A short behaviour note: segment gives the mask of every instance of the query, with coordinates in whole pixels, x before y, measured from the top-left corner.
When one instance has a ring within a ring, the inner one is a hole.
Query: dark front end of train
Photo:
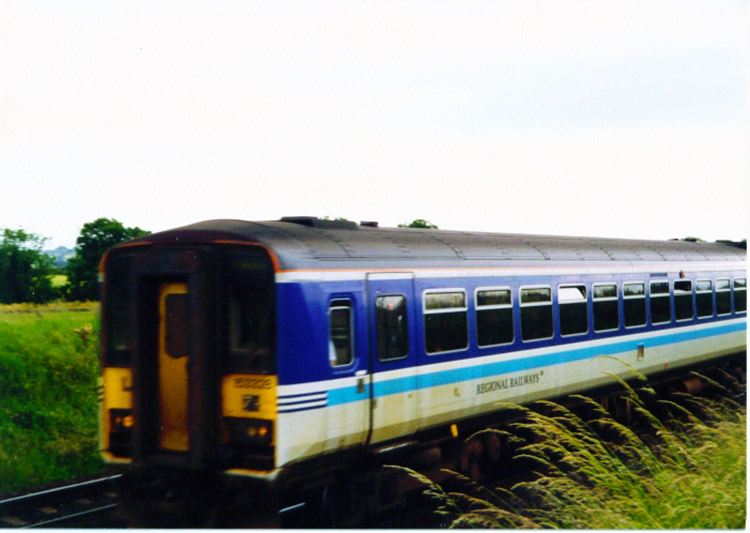
[[[102,262],[102,397],[100,417],[102,454],[109,464],[120,464],[131,476],[157,473],[171,479],[203,479],[228,470],[262,474],[274,469],[276,364],[275,345],[274,267],[270,254],[262,246],[225,243],[170,244],[141,242],[113,248]]]

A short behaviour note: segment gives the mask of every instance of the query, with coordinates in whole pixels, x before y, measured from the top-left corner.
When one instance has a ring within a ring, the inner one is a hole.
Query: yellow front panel
[[[128,368],[108,367],[103,370],[103,400],[105,409],[128,409],[132,408],[132,370]]]
[[[233,374],[224,376],[222,383],[222,415],[231,417],[250,418],[272,420],[276,418],[276,397],[277,377],[273,375],[251,375]]]
[[[109,447],[109,435],[111,430],[109,409],[132,409],[132,370],[129,368],[105,367],[100,380],[100,384],[102,388],[102,401],[100,405],[100,438],[102,450],[107,450]],[[103,452],[108,460],[114,460],[113,456],[107,452]]]
[[[160,286],[159,297],[159,343],[158,366],[160,423],[159,432],[159,447],[166,450],[179,451],[187,451],[189,447],[188,422],[188,376],[187,365],[189,357],[185,356],[176,357],[168,353],[167,340],[167,296],[174,294],[187,294],[187,285],[183,283],[165,283]]]

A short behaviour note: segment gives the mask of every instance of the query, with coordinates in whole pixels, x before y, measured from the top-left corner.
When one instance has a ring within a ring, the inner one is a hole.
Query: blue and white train
[[[107,462],[135,468],[213,472],[271,483],[324,471],[349,470],[363,453],[405,447],[441,435],[452,439],[506,402],[523,403],[603,386],[633,368],[649,376],[746,351],[746,252],[739,247],[720,243],[621,240],[387,228],[307,217],[294,217],[270,222],[210,221],[147,236],[115,247],[103,258],[101,446]]]

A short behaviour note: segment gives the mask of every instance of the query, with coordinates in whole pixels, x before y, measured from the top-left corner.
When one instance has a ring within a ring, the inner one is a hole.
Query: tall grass
[[[97,453],[97,432],[98,318],[95,311],[77,312],[47,312],[51,310],[65,311],[66,306],[56,309],[42,307],[30,310],[4,306],[0,311],[0,494],[12,492],[98,471],[102,466]]]
[[[507,445],[509,436],[516,440],[511,463],[532,474],[532,479],[518,482],[509,489],[481,485],[461,476],[452,479],[439,490],[432,487],[432,499],[438,503],[423,525],[427,527],[489,528],[638,529],[691,529],[744,528],[746,523],[746,409],[729,397],[717,401],[683,395],[661,398],[647,384],[635,390],[623,383],[624,397],[630,418],[626,424],[589,398],[577,395],[578,405],[574,412],[552,402],[538,402],[528,407],[506,406],[520,416],[508,429],[497,434]]]

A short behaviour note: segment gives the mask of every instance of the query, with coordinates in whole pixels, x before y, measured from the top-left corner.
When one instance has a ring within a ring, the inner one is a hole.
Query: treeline
[[[53,258],[42,251],[46,238],[20,229],[0,229],[0,304],[21,303],[44,303],[55,300],[62,299],[73,301],[98,300],[98,266],[101,258],[107,249],[121,242],[145,235],[149,233],[137,227],[128,228],[115,219],[100,218],[84,225],[76,241],[75,254],[61,271],[55,268]],[[67,276],[67,282],[60,286],[54,286],[52,276],[59,273]]]

